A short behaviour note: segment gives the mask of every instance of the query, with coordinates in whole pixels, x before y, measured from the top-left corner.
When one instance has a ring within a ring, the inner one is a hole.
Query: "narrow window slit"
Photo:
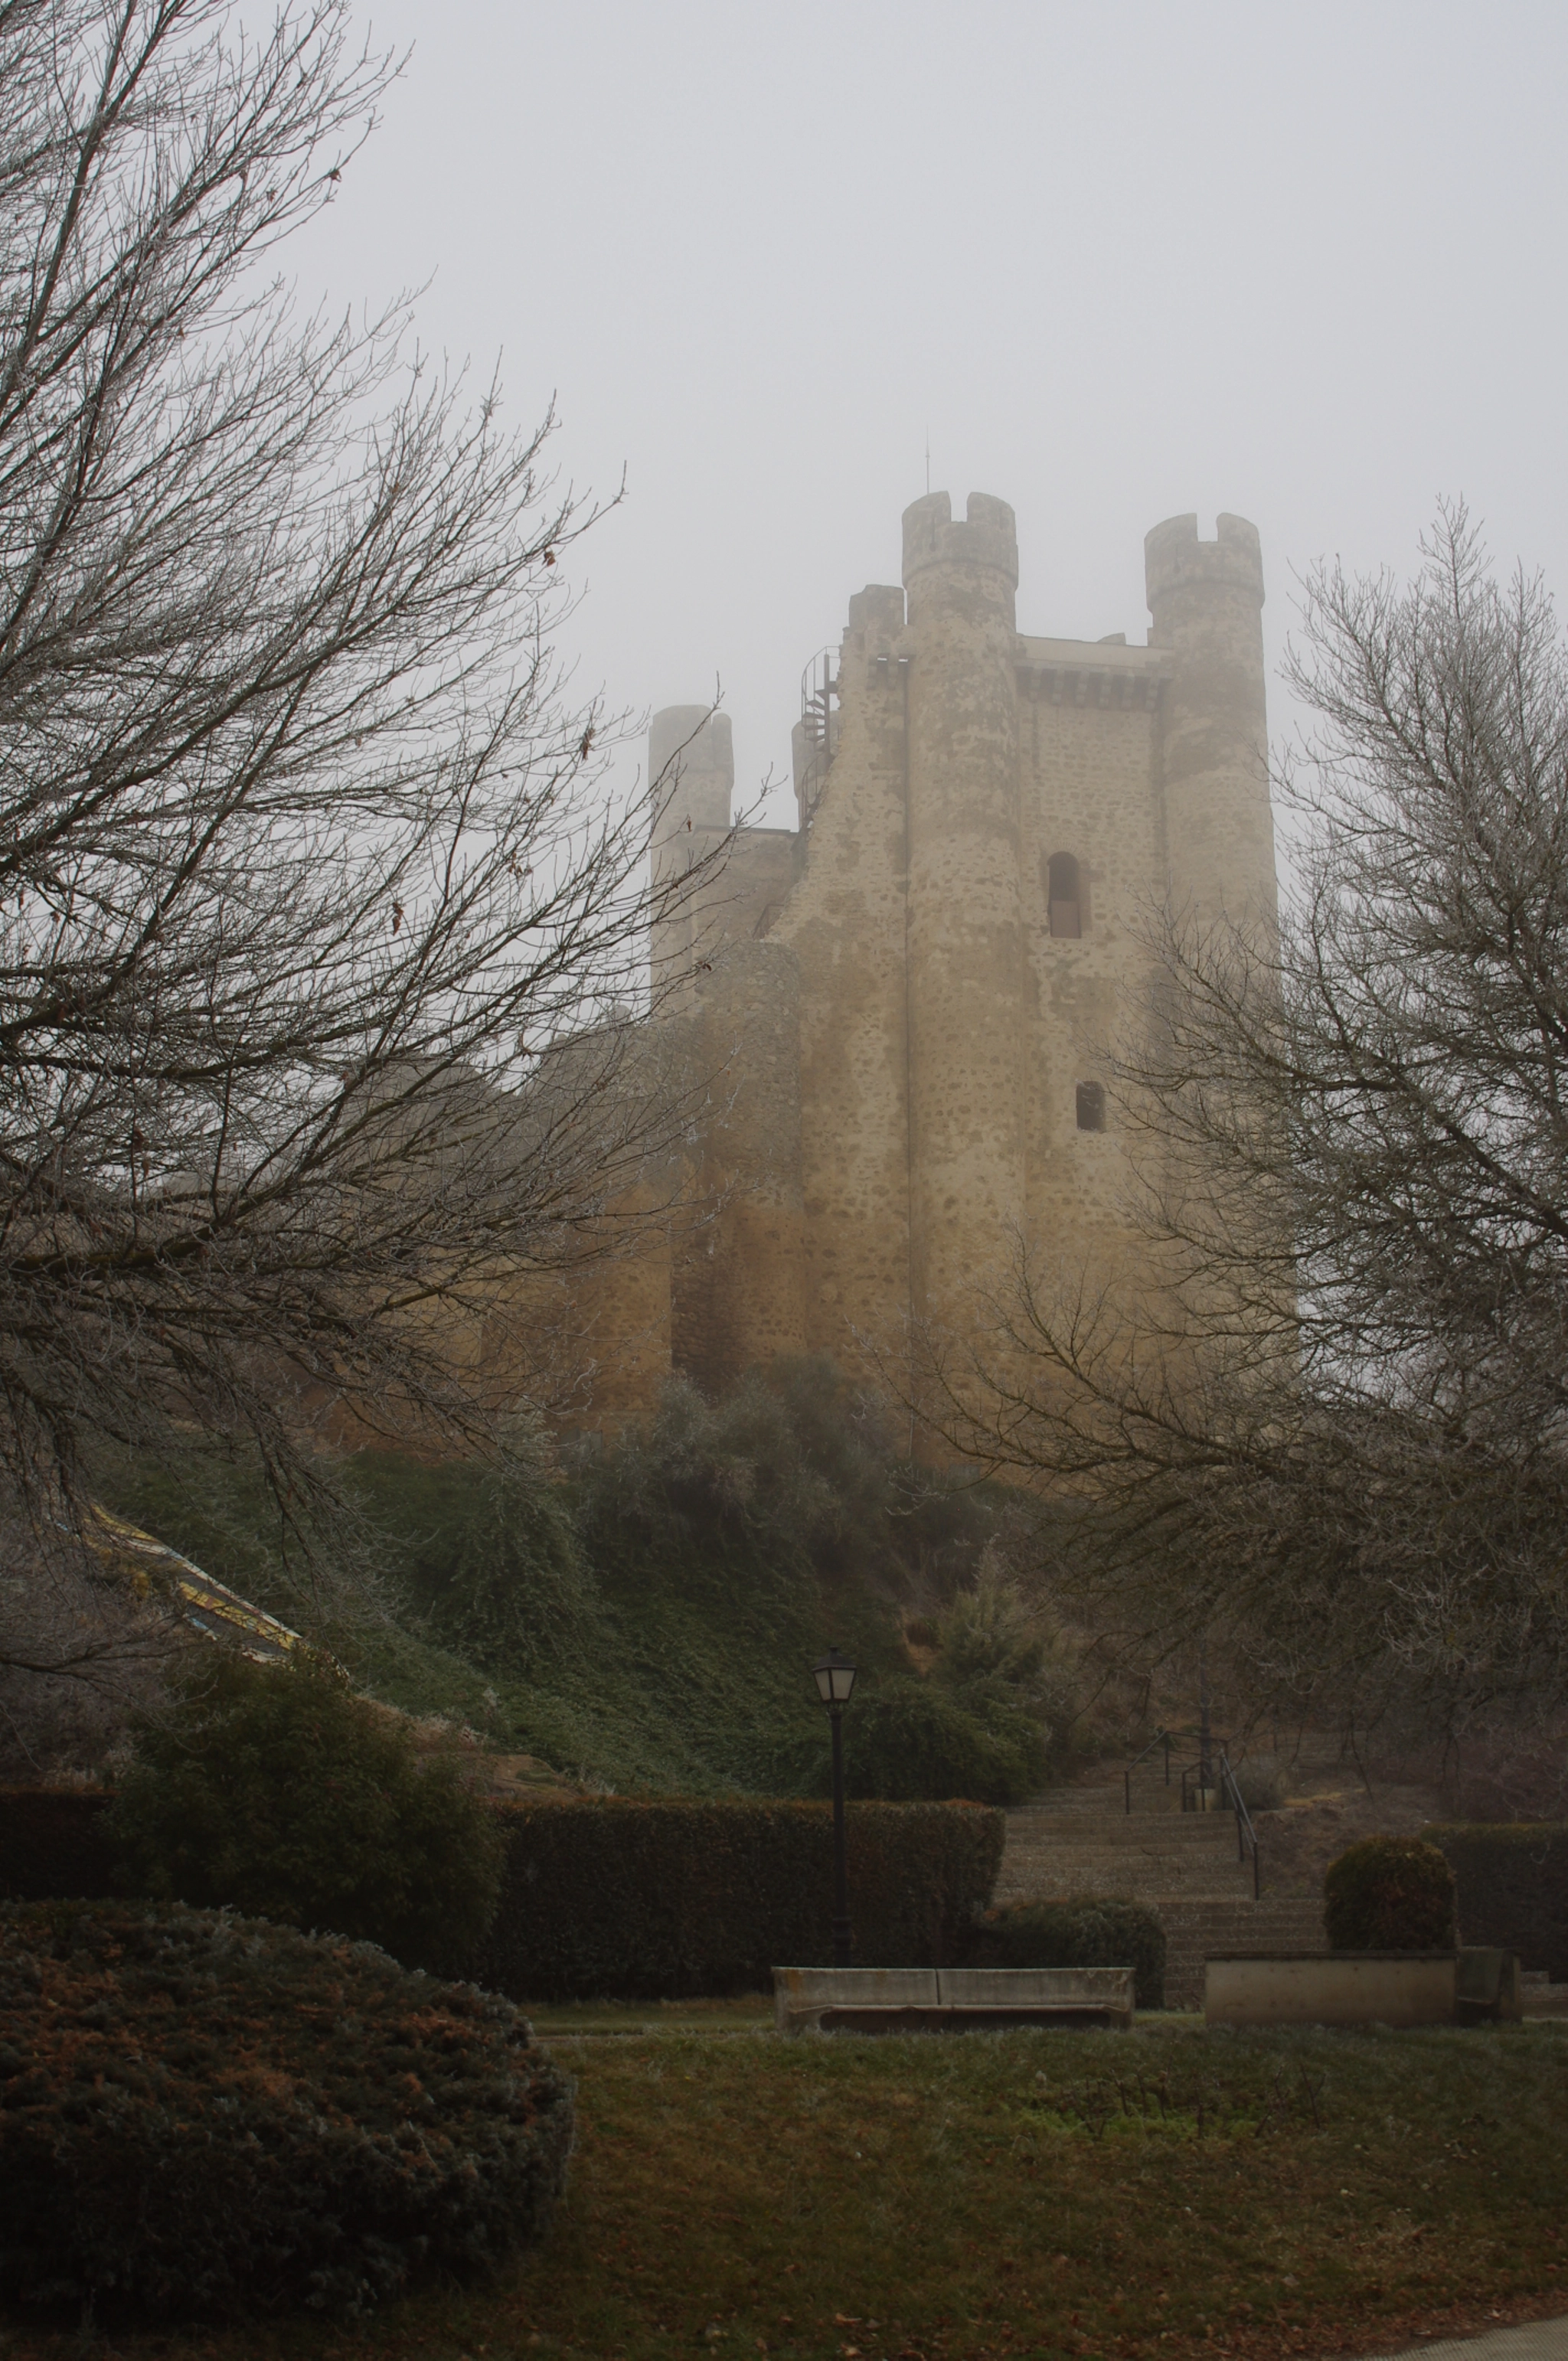
[[[1076,1085],[1076,1111],[1077,1127],[1082,1131],[1103,1132],[1105,1128],[1105,1094],[1103,1085],[1097,1082],[1081,1082]]]
[[[1050,936],[1076,940],[1083,935],[1083,912],[1079,863],[1075,856],[1066,852],[1051,855],[1048,864],[1048,920]]]

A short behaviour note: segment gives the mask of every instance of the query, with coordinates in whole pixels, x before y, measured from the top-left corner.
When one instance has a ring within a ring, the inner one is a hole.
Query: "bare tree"
[[[562,557],[593,513],[540,475],[545,425],[520,437],[408,344],[406,311],[361,328],[297,315],[268,258],[349,170],[389,68],[349,47],[344,0],[291,0],[258,43],[223,0],[0,0],[0,1465],[34,1518],[76,1517],[82,1442],[95,1434],[153,1449],[191,1430],[247,1437],[286,1496],[314,1479],[302,1429],[342,1404],[359,1421],[475,1443],[528,1383],[540,1277],[621,1248],[660,1210],[683,1117],[676,1048],[646,1025],[650,797],[609,796],[600,709],[569,703],[550,645],[564,611]]]
[[[1133,1143],[1135,1269],[1068,1271],[1021,1252],[1016,1299],[1000,1310],[1006,1347],[989,1355],[990,1411],[948,1364],[949,1433],[994,1465],[1025,1471],[1075,1503],[1081,1569],[1128,1629],[1179,1645],[1204,1629],[1242,1653],[1255,1692],[1331,1703],[1349,1718],[1389,1710],[1450,1732],[1497,1713],[1561,1704],[1568,1647],[1568,656],[1540,582],[1497,586],[1462,509],[1444,514],[1410,586],[1321,570],[1308,581],[1291,679],[1317,722],[1279,790],[1297,821],[1298,858],[1277,938],[1164,918],[1149,931],[1153,987],[1115,1061],[1121,1119]]]

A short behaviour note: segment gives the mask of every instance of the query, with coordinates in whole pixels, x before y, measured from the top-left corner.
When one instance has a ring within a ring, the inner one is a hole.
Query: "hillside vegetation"
[[[195,1453],[172,1472],[126,1459],[98,1470],[101,1498],[266,1608],[334,1648],[357,1681],[391,1704],[466,1722],[499,1751],[531,1752],[574,1775],[627,1791],[821,1793],[828,1779],[826,1728],[806,1668],[829,1642],[854,1655],[863,1671],[849,1726],[851,1791],[901,1796],[961,1794],[1008,1802],[1036,1787],[1066,1741],[1070,1679],[1014,1578],[1039,1543],[1014,1495],[910,1467],[887,1411],[817,1359],[749,1377],[721,1402],[676,1382],[648,1425],[605,1448],[575,1447],[558,1466],[531,1431],[494,1466],[362,1451],[339,1470],[352,1513],[308,1554],[281,1542],[278,1514],[258,1472]]]

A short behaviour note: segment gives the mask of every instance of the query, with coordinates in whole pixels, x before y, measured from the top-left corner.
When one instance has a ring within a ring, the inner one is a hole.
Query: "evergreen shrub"
[[[126,1904],[49,1903],[0,1909],[0,2296],[24,2302],[84,2301],[127,2318],[246,2317],[302,2305],[350,2317],[402,2290],[418,2270],[485,2273],[537,2241],[561,2189],[572,2136],[571,2094],[509,2002],[400,1969],[380,1950],[220,1914]]]
[[[107,1792],[87,1788],[29,1788],[0,1790],[0,1901],[24,1901],[107,1896],[113,1893],[116,1855],[106,1820],[111,1800]]]
[[[593,1800],[497,1806],[509,1838],[501,1905],[472,1967],[477,1980],[521,1999],[692,1996],[767,1988],[774,1965],[829,1964],[832,1958],[832,1841],[830,1807],[812,1803]],[[959,1961],[970,1922],[988,1901],[1001,1863],[1004,1816],[976,1804],[861,1804],[847,1808],[847,1858],[856,1964],[943,1965]]]
[[[1457,1946],[1454,1873],[1441,1850],[1415,1838],[1372,1837],[1352,1845],[1330,1865],[1324,1882],[1324,1925],[1331,1949],[1350,1951],[1452,1949]]]
[[[987,1912],[975,1928],[970,1955],[972,1965],[1001,1968],[1133,1967],[1135,2004],[1142,2009],[1162,2009],[1168,1939],[1157,1910],[1130,1899],[1088,1896],[1058,1900],[1025,1900]]]
[[[1043,1786],[1047,1772],[1047,1732],[1026,1713],[990,1700],[981,1711],[934,1681],[892,1678],[871,1689],[858,1689],[844,1727],[845,1791],[854,1798],[907,1802],[960,1797],[1003,1806],[1019,1803]],[[821,1795],[831,1793],[830,1741],[818,1733],[783,1765],[783,1784]]]
[[[226,1656],[204,1664],[168,1713],[144,1723],[108,1821],[131,1889],[157,1899],[236,1908],[251,1916],[377,1942],[406,1965],[444,1973],[460,1970],[487,1929],[499,1889],[502,1842],[492,1814],[466,1786],[457,1755],[420,1758],[408,1723],[347,1691],[332,1675],[306,1664],[260,1667]]]
[[[1568,1824],[1541,1822],[1530,1824],[1459,1824],[1428,1827],[1424,1836],[1448,1861],[1456,1879],[1459,1924],[1465,1943],[1515,1951],[1524,1968],[1548,1971],[1552,1982],[1568,1982]]]

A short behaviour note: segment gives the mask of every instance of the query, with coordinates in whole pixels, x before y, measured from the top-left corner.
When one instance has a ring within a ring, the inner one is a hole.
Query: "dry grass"
[[[674,2029],[597,2038],[553,2033],[556,2057],[578,2077],[580,2138],[568,2202],[543,2254],[483,2293],[431,2289],[353,2333],[306,2321],[276,2329],[114,2339],[130,2361],[543,2361],[565,2352],[640,2361],[698,2351],[800,2361],[935,2361],[1013,2354],[1178,2356],[1221,2348],[1255,2356],[1387,2350],[1427,2331],[1556,2310],[1568,2258],[1568,2026],[1418,2033],[1207,2035],[1192,2022],[1146,2025],[1130,2037],[1020,2033],[952,2039],[785,2040],[746,2029],[743,2008],[721,2037]],[[19,2330],[7,2358],[83,2348]]]

